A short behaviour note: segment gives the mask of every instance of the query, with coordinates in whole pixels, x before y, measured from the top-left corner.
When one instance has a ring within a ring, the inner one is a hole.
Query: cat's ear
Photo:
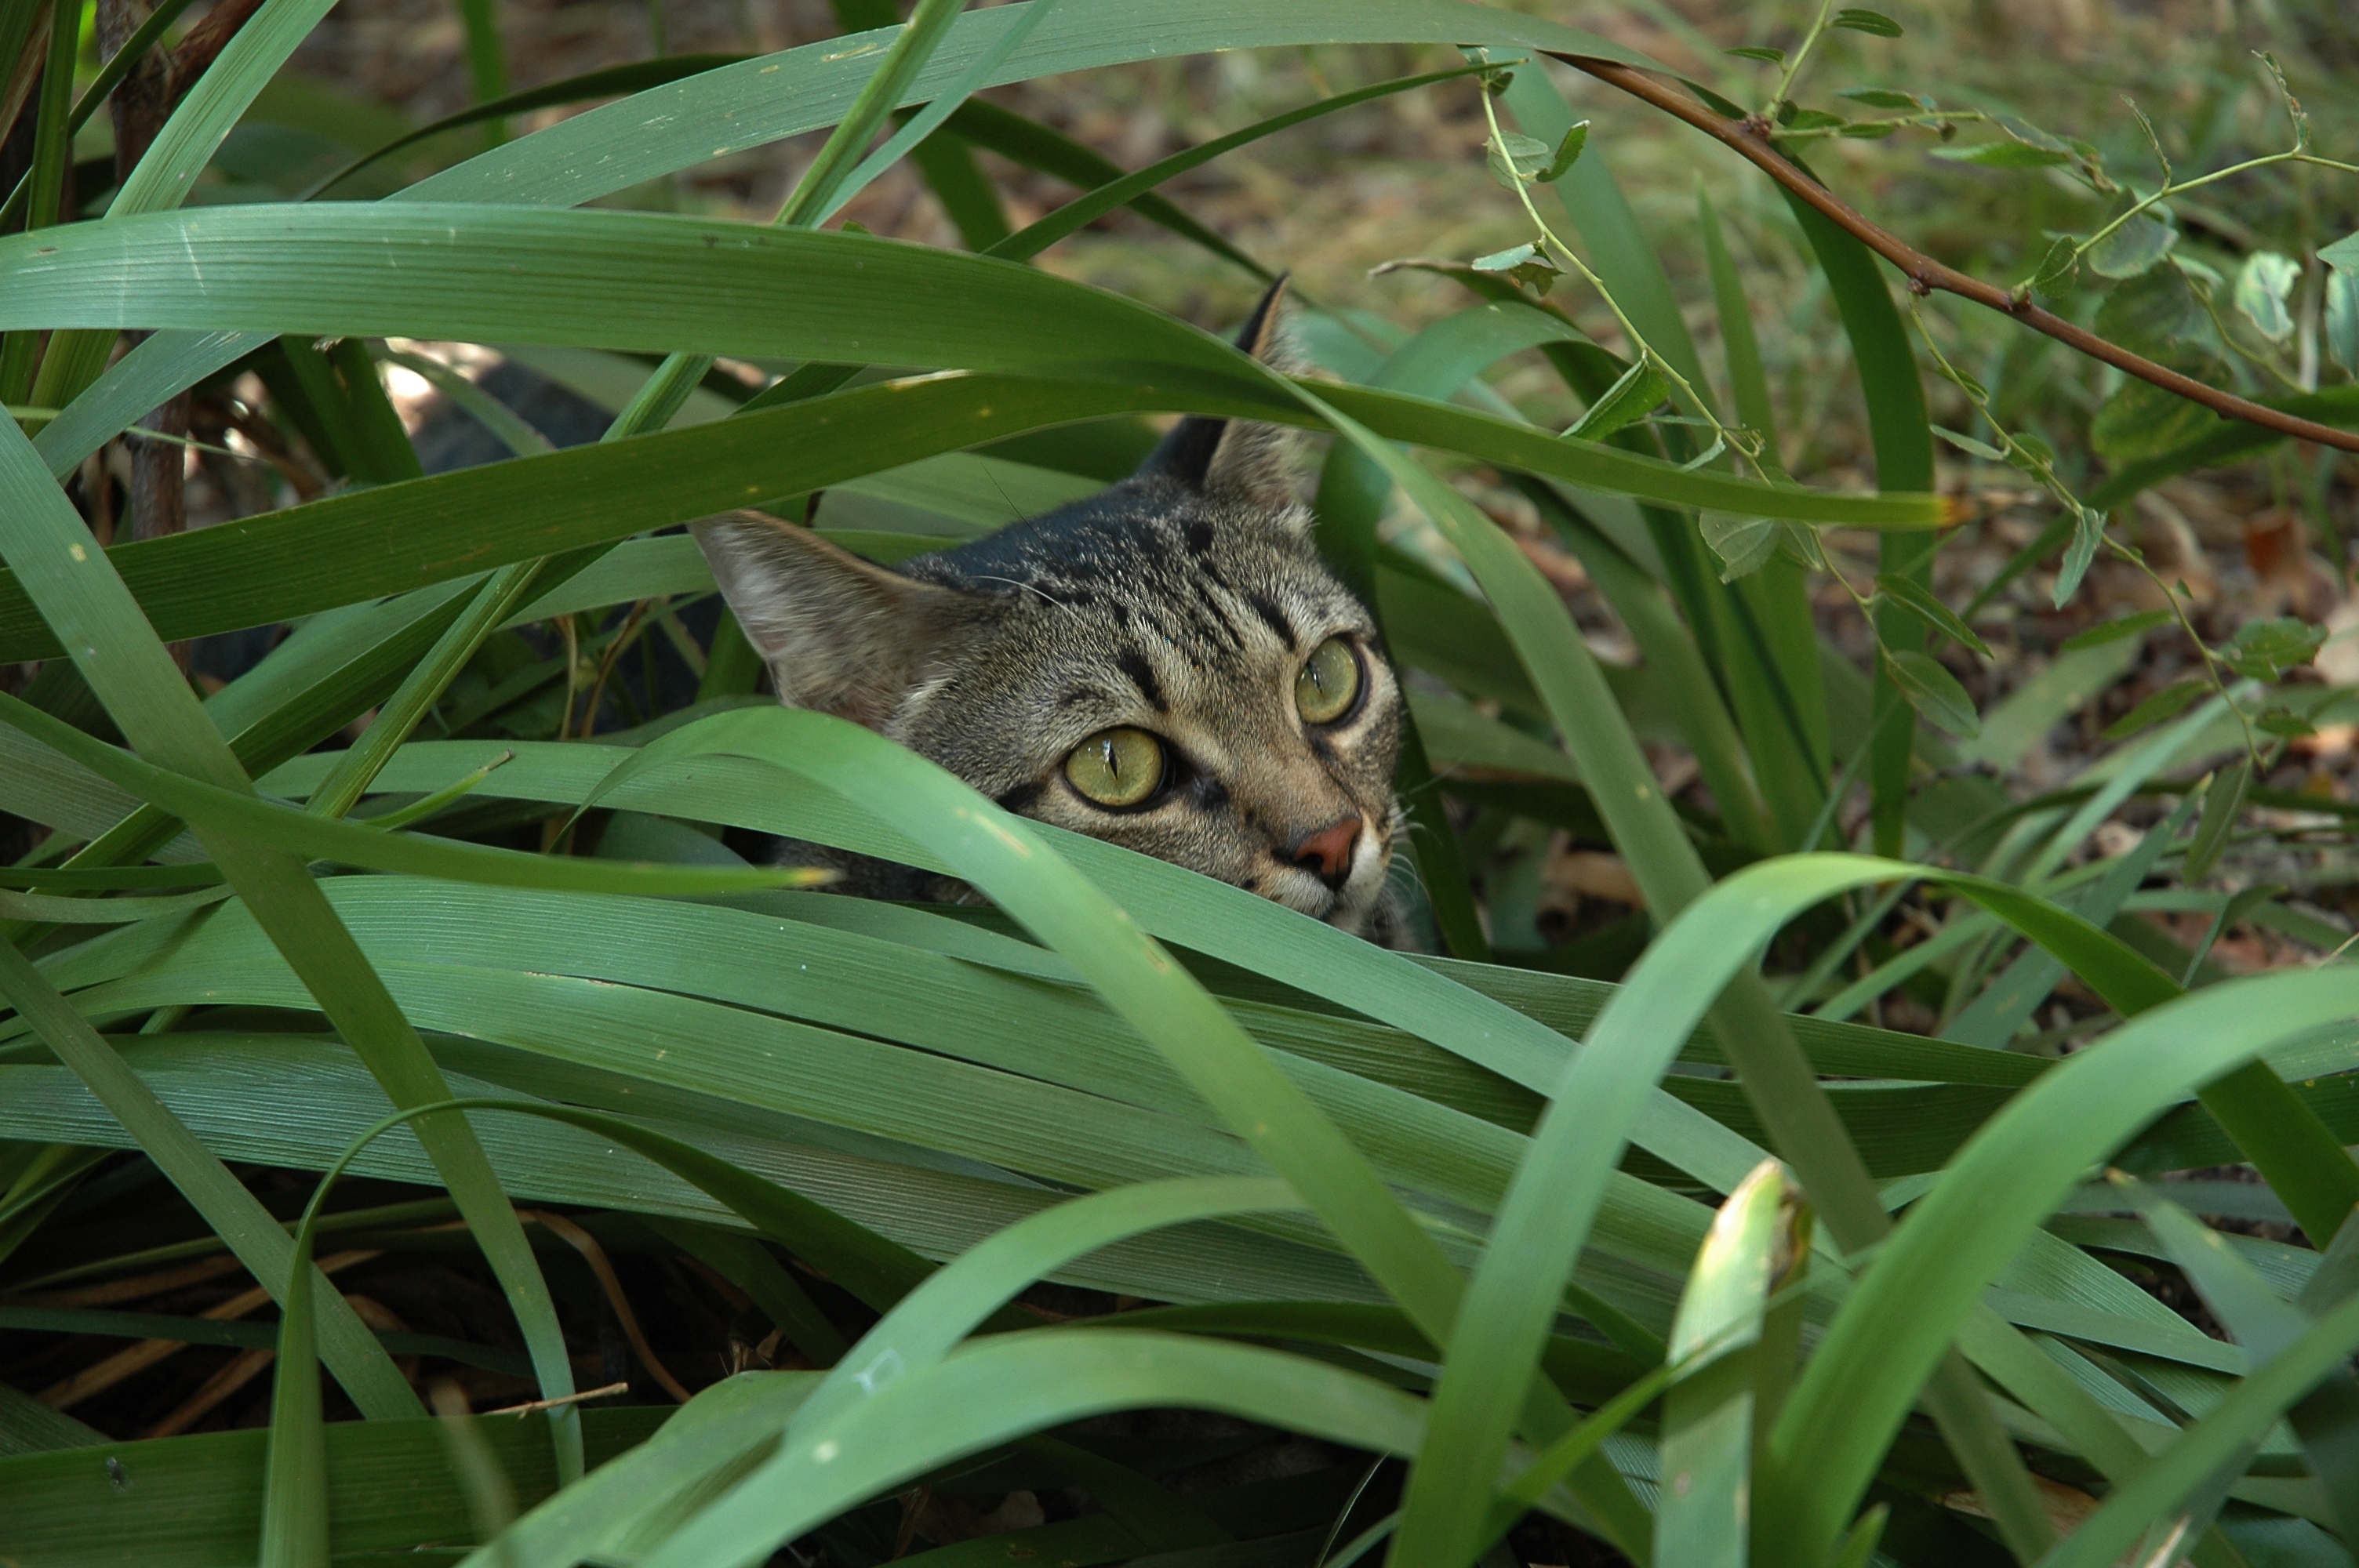
[[[691,524],[692,532],[739,626],[766,664],[782,703],[830,713],[877,730],[883,730],[909,691],[975,623],[976,607],[966,594],[914,580],[852,555],[806,529],[755,512],[740,511]]]
[[[1295,504],[1291,472],[1299,437],[1287,427],[1190,415],[1175,426],[1139,468],[1139,476],[1169,479],[1208,497],[1244,502],[1277,511]],[[1238,334],[1236,347],[1283,374],[1294,373],[1300,366],[1282,329],[1282,308],[1288,278],[1282,275],[1270,287]]]

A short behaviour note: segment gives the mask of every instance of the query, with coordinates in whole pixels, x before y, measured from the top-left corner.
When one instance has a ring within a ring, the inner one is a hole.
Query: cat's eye
[[[1146,731],[1120,726],[1094,733],[1073,750],[1065,762],[1065,773],[1073,786],[1091,801],[1111,808],[1137,806],[1151,797],[1162,783],[1166,766],[1162,743]]]
[[[1361,678],[1360,664],[1346,638],[1332,637],[1318,645],[1295,678],[1295,701],[1303,721],[1315,725],[1333,722],[1350,710],[1358,696]]]

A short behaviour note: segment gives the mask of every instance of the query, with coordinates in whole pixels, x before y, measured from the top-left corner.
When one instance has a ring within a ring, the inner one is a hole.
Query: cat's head
[[[1393,784],[1401,697],[1367,611],[1323,566],[1312,543],[1310,515],[1291,494],[1287,438],[1272,427],[1191,416],[1178,425],[1136,474],[1095,495],[890,571],[849,555],[808,530],[747,512],[701,522],[694,532],[741,626],[767,663],[782,702],[852,719],[910,746],[1013,811],[1175,862],[1352,930],[1363,929],[1380,899],[1397,830]],[[1249,321],[1239,345],[1266,357],[1275,335],[1276,289]]]

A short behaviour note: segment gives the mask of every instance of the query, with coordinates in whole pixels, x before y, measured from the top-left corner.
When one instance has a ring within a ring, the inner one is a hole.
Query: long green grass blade
[[[21,434],[8,423],[0,440],[0,550],[117,723],[143,752],[197,788],[260,805],[234,755],[200,706],[125,586]],[[322,897],[299,860],[223,835],[207,847],[323,1008],[399,1104],[447,1098],[439,1070]],[[571,1372],[555,1312],[521,1229],[471,1133],[445,1119],[420,1130],[515,1306],[544,1388],[552,1399],[572,1391]],[[561,1473],[579,1474],[579,1423],[568,1411],[554,1422]]]
[[[871,72],[874,54],[890,44],[889,35],[871,33],[831,39],[716,70],[594,110],[419,182],[405,194],[414,199],[574,206],[712,158],[839,123]],[[1152,58],[1223,50],[1347,43],[1480,44],[1511,49],[1551,49],[1645,65],[1645,58],[1595,35],[1543,20],[1440,0],[1297,0],[1281,9],[1241,0],[1096,0],[1065,5],[983,83],[991,86]],[[928,103],[945,91],[1023,15],[1016,7],[998,5],[962,16],[897,106]]]
[[[1879,483],[1897,489],[1931,489],[1934,479],[1932,442],[1922,383],[1911,345],[1877,261],[1864,244],[1806,203],[1788,195],[1788,203],[1813,248],[1850,339],[1869,416]],[[1870,767],[1875,847],[1879,854],[1897,854],[1900,847],[1914,753],[1915,715],[1880,662],[1875,674],[1875,730]],[[1888,537],[1883,542],[1878,569],[1928,583],[1938,535]],[[1897,652],[1922,651],[1926,635],[1921,622],[1895,607],[1885,607],[1876,613],[1876,633],[1881,643]]]
[[[1792,1233],[1781,1234],[1781,1207],[1788,1200],[1787,1181],[1775,1162],[1767,1162],[1724,1203],[1692,1271],[1675,1322],[1669,1355],[1683,1368],[1665,1395],[1657,1541],[1662,1561],[1704,1568],[1742,1568],[1748,1556],[1750,1472],[1755,1420],[1753,1347],[1760,1339],[1764,1308],[1779,1272],[1780,1250],[1796,1250]]]
[[[1779,1561],[1808,1562],[1832,1544],[1893,1430],[1993,1271],[2093,1162],[2103,1157],[2149,1119],[2159,1099],[2190,1092],[2282,1039],[2349,1012],[2359,987],[2351,976],[2323,970],[2277,974],[2190,993],[2123,1026],[2097,1051],[2077,1054],[2023,1094],[1976,1135],[1855,1285],[1769,1436],[1759,1498],[1764,1539],[1778,1543]]]
[[[104,1105],[261,1283],[282,1289],[291,1266],[291,1241],[261,1204],[200,1141],[109,1044],[62,999],[11,944],[0,943],[0,991],[57,1055]],[[329,1365],[364,1415],[374,1420],[422,1416],[418,1400],[372,1335],[331,1286],[323,1295],[321,1337]]]

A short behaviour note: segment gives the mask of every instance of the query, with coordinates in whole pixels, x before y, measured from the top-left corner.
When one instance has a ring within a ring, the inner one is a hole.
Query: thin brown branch
[[[2087,355],[2227,416],[2343,450],[2359,451],[2359,434],[2299,417],[2209,385],[2141,356],[2035,304],[2027,289],[2012,292],[1952,268],[1919,251],[1840,200],[1774,147],[1767,127],[1749,119],[1734,119],[1633,68],[1601,59],[1560,54],[1553,57],[1677,117],[1721,141],[1902,271],[1916,293],[1949,292],[2000,312]]]
[[[191,27],[172,52],[170,70],[176,96],[186,92],[260,6],[262,0],[222,0]]]

